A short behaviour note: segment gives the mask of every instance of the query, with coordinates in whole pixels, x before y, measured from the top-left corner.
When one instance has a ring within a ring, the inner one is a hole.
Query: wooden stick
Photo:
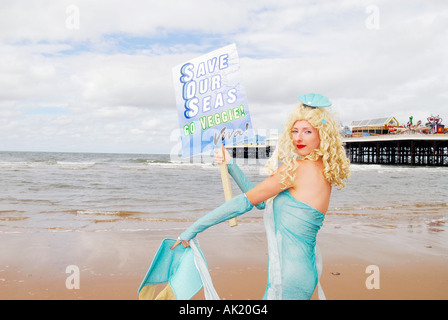
[[[222,145],[220,152],[223,158],[223,162],[219,165],[222,181],[224,191],[225,199],[226,202],[232,199],[233,195],[231,187],[230,179],[226,162],[225,163],[225,158],[224,145]],[[229,220],[229,224],[232,228],[233,227],[238,225],[237,219],[236,217]]]

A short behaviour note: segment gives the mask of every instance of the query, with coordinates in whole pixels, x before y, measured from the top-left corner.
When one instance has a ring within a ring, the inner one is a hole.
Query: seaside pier
[[[448,166],[448,135],[440,134],[406,134],[390,134],[373,136],[353,137],[348,137],[343,139],[344,145],[349,159],[351,163],[360,164],[376,164],[399,165],[422,166]],[[275,148],[274,146],[264,145],[240,145],[227,148],[234,158],[240,158],[263,159],[269,158]]]
[[[364,164],[380,164],[401,165],[424,166],[448,166],[448,135],[428,134],[429,135],[419,134],[406,134],[372,136],[366,137],[356,137],[344,138],[344,142],[347,153],[351,163]]]

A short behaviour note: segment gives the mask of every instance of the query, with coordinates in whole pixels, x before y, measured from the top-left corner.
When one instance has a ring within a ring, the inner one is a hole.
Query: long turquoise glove
[[[239,195],[226,202],[219,207],[215,209],[199,219],[195,222],[186,230],[179,236],[180,240],[191,240],[199,233],[212,226],[235,217],[236,217],[249,211],[254,207],[247,198],[245,194],[239,194]]]
[[[242,191],[244,193],[248,192],[250,190],[256,186],[247,178],[247,177],[236,164],[232,159],[227,165],[229,173]],[[265,209],[265,202],[261,202],[261,203],[255,205],[259,210]]]

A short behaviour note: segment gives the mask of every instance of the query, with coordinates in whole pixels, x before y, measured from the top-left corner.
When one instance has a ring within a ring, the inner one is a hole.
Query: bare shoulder
[[[294,198],[307,204],[325,214],[328,208],[331,191],[331,187],[324,175],[323,171],[324,167],[322,161],[318,160],[317,161],[307,160],[300,160],[293,186],[290,191]]]
[[[279,176],[281,172],[283,172],[286,167],[286,165],[285,164],[281,164],[275,171],[272,175],[271,173],[271,177],[276,176],[278,177]]]
[[[321,183],[325,183],[328,181],[325,177],[323,172],[324,168],[323,162],[320,160],[315,161],[309,160],[300,160],[300,162],[296,173],[296,177],[300,179],[307,180],[311,180],[320,181]]]

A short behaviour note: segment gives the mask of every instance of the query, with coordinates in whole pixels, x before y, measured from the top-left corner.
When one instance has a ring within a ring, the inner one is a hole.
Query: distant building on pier
[[[352,121],[350,125],[352,130],[352,137],[358,137],[367,136],[389,134],[389,127],[399,127],[399,122],[392,115],[391,117],[380,118],[364,120]]]

